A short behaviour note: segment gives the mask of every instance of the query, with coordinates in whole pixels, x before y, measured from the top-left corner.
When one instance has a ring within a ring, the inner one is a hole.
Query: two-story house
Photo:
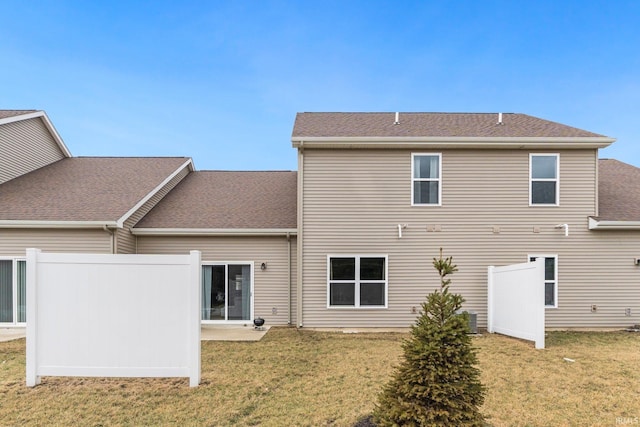
[[[73,157],[43,111],[0,110],[0,325],[24,325],[24,254],[27,247],[37,247],[45,251],[160,254],[202,250],[202,323],[247,323],[259,315],[269,324],[314,327],[406,327],[413,322],[426,295],[439,285],[430,261],[442,248],[460,268],[453,278],[453,289],[466,297],[465,308],[478,311],[480,327],[486,324],[487,266],[525,262],[533,257],[545,257],[546,268],[545,294],[547,327],[619,327],[640,322],[640,269],[636,260],[640,255],[640,169],[614,160],[598,160],[598,150],[615,141],[611,138],[523,114],[362,113],[300,113],[296,118],[291,142],[298,151],[298,171],[196,171],[191,158],[105,158]]]
[[[466,298],[465,308],[478,311],[480,325],[486,325],[487,266],[526,262],[534,257],[544,257],[546,267],[545,294],[547,327],[601,327],[627,325],[640,319],[640,268],[634,258],[640,257],[640,170],[613,160],[598,160],[598,151],[615,141],[611,138],[522,114],[376,113],[299,113],[296,120],[291,141],[298,150],[298,296],[298,324],[316,327],[406,326],[414,320],[421,301],[439,285],[431,262],[441,248],[459,266],[451,288]]]

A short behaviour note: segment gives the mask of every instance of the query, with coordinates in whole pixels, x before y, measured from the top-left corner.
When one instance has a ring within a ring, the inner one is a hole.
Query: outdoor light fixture
[[[263,271],[267,269],[267,264],[266,262],[262,262],[261,267],[260,267]]]

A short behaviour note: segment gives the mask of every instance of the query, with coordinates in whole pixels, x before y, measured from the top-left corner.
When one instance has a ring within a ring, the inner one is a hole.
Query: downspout
[[[291,247],[291,237],[289,232],[286,233],[288,252],[288,325],[292,325],[292,313],[291,309],[292,301],[292,278],[291,269],[292,261],[291,254],[292,256]]]
[[[596,219],[599,215],[599,168],[598,151],[596,148],[595,153],[595,204],[594,209],[595,215]]]
[[[107,225],[103,225],[103,230],[108,233],[110,234],[110,253],[113,254],[115,253],[115,233],[114,231],[109,229]]]
[[[303,141],[300,141],[298,152],[298,160],[297,211],[297,223],[298,227],[297,234],[297,281],[296,285],[297,293],[296,297],[297,303],[296,307],[297,325],[299,327],[303,327],[303,295],[302,288],[304,260],[303,255],[304,236],[303,231],[303,204],[304,172],[304,162]]]

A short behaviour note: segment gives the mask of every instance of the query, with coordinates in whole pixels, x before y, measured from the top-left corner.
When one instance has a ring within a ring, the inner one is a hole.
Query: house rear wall
[[[632,257],[640,255],[640,232],[589,232],[587,216],[596,214],[597,150],[546,150],[541,152],[560,153],[560,207],[529,207],[529,150],[417,150],[413,152],[442,153],[442,206],[411,206],[411,150],[304,150],[302,234],[303,238],[303,326],[321,327],[408,326],[416,319],[413,312],[440,283],[431,261],[443,247],[445,256],[452,256],[460,271],[452,276],[452,288],[466,299],[465,308],[479,312],[479,326],[486,326],[487,267],[526,262],[528,254],[558,254],[558,308],[546,309],[547,327],[617,327],[640,322],[640,271],[632,262]],[[327,308],[327,255],[388,254],[389,272],[388,309]],[[569,238],[555,225],[569,223]],[[398,237],[398,224],[406,224],[402,238]],[[631,316],[625,316],[625,308],[631,308]],[[597,312],[591,313],[591,305],[597,305]]]
[[[263,317],[268,325],[288,325],[290,309],[292,314],[292,323],[295,324],[296,254],[296,237],[291,237],[291,270],[287,271],[288,261],[288,243],[286,237],[221,237],[159,236],[155,237],[147,236],[138,236],[138,253],[145,254],[185,254],[192,250],[198,250],[202,252],[202,262],[245,262],[254,261],[254,317]],[[289,274],[291,278],[291,287],[293,291],[290,308],[288,301],[288,286]],[[267,269],[263,271],[259,267],[263,262],[267,262]],[[274,315],[274,307],[278,313]]]

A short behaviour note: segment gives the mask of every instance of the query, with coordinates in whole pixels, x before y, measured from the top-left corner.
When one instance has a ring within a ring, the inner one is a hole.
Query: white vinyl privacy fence
[[[41,376],[162,377],[189,377],[191,387],[200,383],[200,301],[201,253],[193,250],[189,255],[120,255],[43,253],[36,249],[27,249],[27,342],[26,381],[28,386],[39,384]]]
[[[488,333],[498,333],[536,342],[535,347],[541,350],[545,345],[545,307],[544,294],[545,290],[544,279],[544,258],[539,258],[534,262],[498,267],[488,266]]]

